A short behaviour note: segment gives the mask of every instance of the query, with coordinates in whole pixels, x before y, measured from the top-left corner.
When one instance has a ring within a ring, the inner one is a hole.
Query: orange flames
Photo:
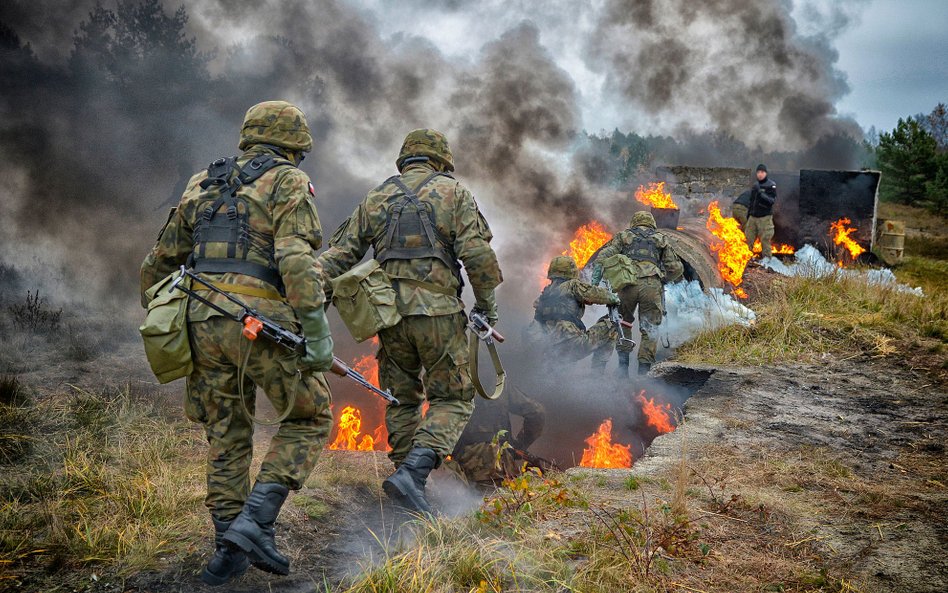
[[[651,182],[647,189],[643,186],[639,186],[634,195],[636,200],[643,204],[656,208],[673,209],[678,209],[678,207],[674,202],[671,194],[665,192],[665,182]]]
[[[718,201],[713,201],[708,206],[709,215],[706,226],[716,239],[710,245],[712,251],[716,254],[718,261],[718,268],[722,278],[735,288],[734,293],[741,298],[746,298],[746,294],[740,287],[744,271],[753,254],[746,242],[746,238],[738,223],[735,219],[723,216],[720,209]]]
[[[362,430],[362,410],[354,405],[347,405],[342,410],[336,423],[335,431],[335,437],[328,447],[331,450],[370,451],[374,450],[388,451],[388,435],[384,420],[370,432],[367,428],[364,434]],[[353,369],[365,376],[367,380],[377,387],[379,386],[379,370],[377,360],[374,355],[370,354],[356,359],[351,365]],[[384,418],[385,404],[379,399],[379,414]],[[378,337],[372,339],[372,345],[378,345]]]
[[[837,246],[842,245],[848,252],[854,262],[858,256],[865,252],[865,248],[849,236],[858,230],[854,227],[849,227],[851,220],[847,217],[843,217],[830,225],[831,234],[833,241]]]
[[[795,253],[795,248],[788,244],[772,243],[771,246],[773,255],[791,255]],[[762,253],[762,245],[760,239],[757,239],[752,249],[753,254],[758,254]]]
[[[585,440],[588,446],[583,453],[580,466],[592,468],[631,468],[632,462],[631,445],[612,444],[612,419],[607,419],[602,422],[597,431]]]
[[[654,398],[646,398],[644,389],[638,394],[637,398],[641,405],[647,424],[652,427],[660,434],[671,432],[675,429],[672,419],[671,408],[671,404],[667,403],[656,403]]]
[[[569,249],[561,254],[567,255],[573,258],[579,268],[583,268],[595,252],[607,242],[611,238],[611,234],[597,221],[591,221],[589,224],[583,225],[575,231],[573,240],[570,241]]]

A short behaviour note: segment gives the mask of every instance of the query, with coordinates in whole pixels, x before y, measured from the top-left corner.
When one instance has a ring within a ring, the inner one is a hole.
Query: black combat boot
[[[274,538],[274,524],[281,508],[289,493],[288,488],[276,483],[258,483],[254,486],[241,512],[224,535],[223,539],[231,548],[241,550],[247,554],[251,563],[256,567],[267,572],[282,575],[289,574],[289,560],[277,550]]]
[[[630,353],[618,351],[618,359],[617,376],[622,379],[626,379],[629,377],[630,357]]]
[[[638,364],[638,374],[641,376],[647,375],[651,369],[652,363],[648,362],[644,362],[640,361]]]
[[[225,545],[223,537],[231,525],[233,521],[220,521],[212,517],[215,530],[215,552],[202,572],[201,579],[205,584],[213,586],[220,586],[243,575],[249,566],[249,561],[245,553],[241,550],[235,550]]]
[[[437,454],[432,449],[416,447],[412,449],[396,471],[383,482],[383,489],[387,496],[410,510],[426,514],[431,514],[431,508],[425,496],[425,486],[427,477],[437,464]]]

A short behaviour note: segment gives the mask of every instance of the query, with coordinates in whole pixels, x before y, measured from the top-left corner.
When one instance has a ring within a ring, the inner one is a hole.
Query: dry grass
[[[4,568],[0,585],[33,586],[48,590],[73,587],[78,576],[68,569],[102,564],[121,576],[154,566],[162,556],[194,547],[194,534],[204,530],[205,519],[200,511],[203,487],[203,467],[196,449],[196,433],[181,422],[166,417],[149,401],[154,394],[136,395],[127,387],[91,392],[75,388],[27,405],[28,412],[17,411],[8,404],[0,404],[4,425],[12,414],[28,413],[33,420],[19,438],[33,444],[28,455],[3,465],[4,478],[0,493],[0,562]]]

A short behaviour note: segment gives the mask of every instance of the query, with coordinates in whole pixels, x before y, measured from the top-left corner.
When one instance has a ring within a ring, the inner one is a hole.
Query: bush
[[[50,308],[45,297],[41,297],[38,290],[34,293],[28,290],[25,302],[9,305],[8,310],[15,326],[20,329],[35,332],[50,332],[59,329],[63,312],[62,307],[58,310]]]

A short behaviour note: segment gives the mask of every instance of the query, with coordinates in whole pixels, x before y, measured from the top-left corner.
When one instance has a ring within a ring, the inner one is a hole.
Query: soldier
[[[748,217],[748,209],[750,205],[751,195],[751,190],[746,190],[740,194],[738,198],[732,203],[731,211],[732,217],[738,222],[742,229],[745,227]]]
[[[533,466],[543,466],[548,464],[530,455],[527,450],[542,434],[545,421],[545,411],[542,405],[527,396],[518,388],[509,388],[496,400],[479,401],[469,422],[462,434],[452,456],[468,481],[484,485],[496,485],[504,479],[515,476],[524,461]],[[511,414],[519,416],[523,419],[522,430],[512,439]],[[496,438],[501,430],[504,434]],[[505,442],[510,447],[502,447]]]
[[[314,250],[321,246],[321,228],[313,200],[315,192],[307,175],[297,168],[313,142],[303,112],[285,101],[267,101],[247,110],[240,135],[241,156],[215,161],[208,169],[193,176],[141,269],[142,292],[182,265],[188,265],[227,292],[239,295],[262,314],[303,332],[306,339],[306,354],[301,356],[265,340],[249,342],[241,337],[242,326],[194,299],[190,302],[188,316],[194,368],[187,380],[186,413],[189,419],[204,425],[209,446],[206,501],[215,529],[215,552],[201,575],[205,583],[218,586],[244,573],[249,563],[270,573],[289,574],[289,560],[276,549],[273,525],[290,489],[300,489],[313,468],[332,423],[329,406],[330,391],[322,372],[331,368],[333,344],[324,312],[324,292]],[[271,442],[251,491],[249,474],[253,443],[253,425],[246,408],[253,409],[256,385],[261,387],[276,409],[286,414]],[[234,306],[221,296],[209,291],[206,298],[228,311]]]
[[[325,273],[334,279],[358,263],[369,249],[394,282],[397,306],[403,321],[379,332],[380,346],[378,354],[381,386],[391,389],[402,405],[387,408],[386,416],[391,458],[397,470],[382,483],[386,494],[410,510],[431,512],[424,493],[427,476],[451,453],[472,412],[474,391],[470,374],[464,305],[461,299],[461,261],[474,291],[475,308],[493,324],[498,320],[494,290],[503,279],[491,242],[492,234],[471,193],[450,175],[455,165],[445,135],[429,128],[409,132],[395,161],[400,175],[390,178],[371,191],[331,238],[330,248],[319,257]],[[421,409],[426,396],[430,406],[423,419]]]
[[[596,255],[593,276],[593,285],[598,285],[603,273],[602,262],[613,255],[622,254],[632,261],[635,283],[620,287],[616,287],[621,301],[620,312],[625,320],[632,320],[637,306],[639,313],[639,323],[642,334],[638,357],[638,374],[646,374],[655,360],[658,327],[664,314],[664,283],[677,281],[683,274],[683,265],[663,235],[657,232],[654,217],[648,211],[639,211],[633,215],[629,228],[616,234]],[[619,377],[628,377],[630,353],[619,351]]]
[[[573,258],[568,256],[556,256],[549,264],[547,277],[551,280],[534,303],[534,322],[527,329],[528,339],[543,342],[545,359],[552,364],[563,359],[573,363],[593,354],[592,369],[603,371],[613,351],[618,336],[615,329],[608,321],[608,317],[603,317],[588,330],[582,320],[586,305],[618,305],[620,301],[617,295],[606,288],[593,286],[579,280],[579,271]]]
[[[756,181],[751,189],[750,202],[748,209],[748,218],[744,228],[748,246],[752,248],[758,238],[761,242],[763,258],[772,256],[772,250],[771,241],[774,235],[773,208],[777,197],[776,184],[768,178],[767,167],[763,164],[759,164],[756,170]]]

